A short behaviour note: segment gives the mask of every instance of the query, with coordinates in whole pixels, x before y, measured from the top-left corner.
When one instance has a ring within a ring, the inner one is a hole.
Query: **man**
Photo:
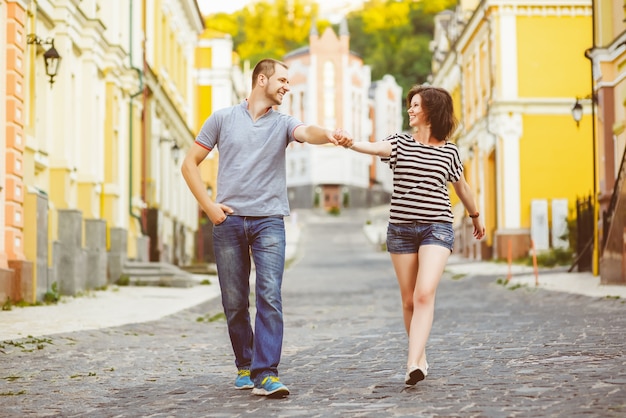
[[[285,231],[283,217],[289,215],[286,181],[286,146],[294,140],[314,144],[352,145],[352,139],[340,130],[332,131],[313,125],[305,125],[294,117],[274,111],[272,107],[281,104],[284,96],[289,90],[288,68],[284,63],[270,59],[263,59],[255,66],[252,76],[252,90],[249,98],[238,105],[216,111],[206,121],[182,164],[182,173],[191,191],[214,225],[213,233],[214,249],[223,305],[238,373],[235,383],[236,389],[253,389],[252,394],[275,397],[285,397],[290,391],[279,379],[277,370],[281,355],[283,338],[283,320],[281,290],[285,261]],[[219,164],[216,201],[210,200],[200,176],[199,165],[216,145],[219,149]],[[254,333],[251,326],[249,306],[251,260],[250,253],[256,270],[256,316]]]

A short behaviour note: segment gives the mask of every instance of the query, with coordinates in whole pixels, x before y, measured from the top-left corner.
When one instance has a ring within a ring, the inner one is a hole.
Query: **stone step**
[[[121,285],[138,286],[182,287],[191,287],[199,283],[191,273],[185,271],[174,265],[163,262],[149,262],[127,261],[123,266],[120,280],[117,282]]]
[[[164,287],[187,288],[192,287],[198,284],[196,280],[178,277],[150,276],[149,275],[135,276],[125,276],[128,277],[128,283],[124,285],[133,286],[149,286]]]

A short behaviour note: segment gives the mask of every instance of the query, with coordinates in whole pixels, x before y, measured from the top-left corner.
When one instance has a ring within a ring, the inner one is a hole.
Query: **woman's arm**
[[[462,173],[459,180],[452,183],[455,191],[466,209],[470,215],[474,228],[473,235],[478,240],[484,237],[485,233],[485,228],[480,219],[480,216],[475,202],[474,195],[463,174]]]
[[[392,146],[389,141],[385,141],[369,142],[362,141],[360,142],[355,142],[349,149],[359,152],[367,154],[372,155],[383,157],[390,157],[392,150]]]

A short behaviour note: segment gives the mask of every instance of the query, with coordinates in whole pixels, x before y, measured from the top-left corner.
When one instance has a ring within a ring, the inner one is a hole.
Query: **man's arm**
[[[210,151],[194,143],[188,152],[182,164],[181,171],[184,178],[190,190],[198,202],[200,206],[214,225],[221,224],[226,218],[226,214],[233,213],[232,209],[225,205],[215,203],[210,199],[206,190],[200,174],[199,166],[204,160]]]
[[[335,145],[348,146],[352,144],[352,139],[348,133],[339,129],[333,131],[314,125],[299,125],[294,131],[294,137],[299,141],[318,145],[330,143]]]

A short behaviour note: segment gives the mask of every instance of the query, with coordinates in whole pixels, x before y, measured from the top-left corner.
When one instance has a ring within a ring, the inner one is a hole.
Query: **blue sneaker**
[[[265,377],[262,381],[261,386],[255,386],[253,390],[252,389],[252,394],[256,395],[265,396],[272,398],[281,398],[286,397],[290,393],[288,388],[283,384],[280,381],[278,377],[269,375]]]
[[[242,369],[238,371],[238,373],[237,377],[235,381],[235,388],[240,390],[243,389],[251,389],[255,386],[254,385],[250,377],[250,370],[246,369]]]

